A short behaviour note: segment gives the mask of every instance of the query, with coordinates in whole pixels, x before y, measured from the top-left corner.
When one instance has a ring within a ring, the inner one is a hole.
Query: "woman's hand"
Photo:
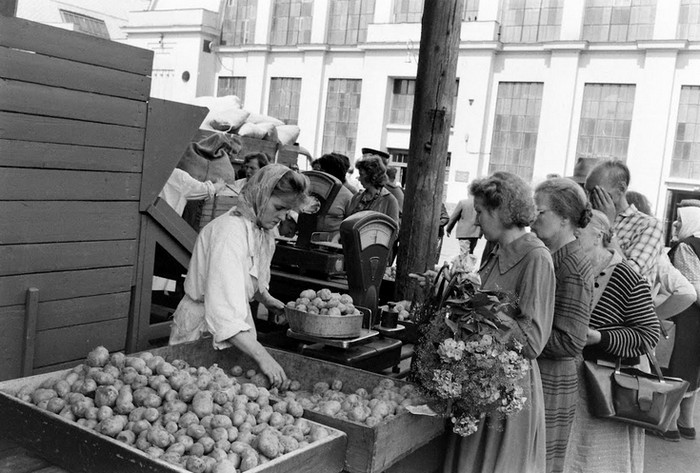
[[[273,387],[282,388],[288,383],[287,377],[282,367],[272,357],[269,353],[265,352],[265,356],[263,356],[259,363],[260,371],[267,376],[270,382]]]
[[[588,328],[587,336],[586,345],[594,345],[600,343],[601,339],[601,332],[590,328]]]

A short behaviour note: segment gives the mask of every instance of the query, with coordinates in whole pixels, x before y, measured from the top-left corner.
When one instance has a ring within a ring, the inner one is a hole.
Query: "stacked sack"
[[[210,111],[200,126],[201,130],[215,131],[270,141],[284,145],[292,145],[297,141],[300,131],[299,127],[295,125],[286,125],[279,119],[265,115],[251,112],[242,108],[241,101],[237,96],[229,95],[221,97],[205,96],[194,99],[193,104],[207,107]]]

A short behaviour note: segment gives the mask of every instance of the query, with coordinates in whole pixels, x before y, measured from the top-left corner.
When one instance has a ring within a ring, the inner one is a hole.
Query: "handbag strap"
[[[646,355],[650,362],[650,364],[653,368],[656,375],[660,383],[664,383],[665,381],[659,364],[652,349],[650,347],[648,343],[644,340],[644,346],[646,353]]]

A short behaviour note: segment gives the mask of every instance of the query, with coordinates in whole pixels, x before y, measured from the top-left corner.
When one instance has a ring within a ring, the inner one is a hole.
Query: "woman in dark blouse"
[[[400,223],[399,216],[399,209],[398,200],[384,187],[387,181],[386,170],[380,158],[375,156],[371,156],[357,162],[355,166],[359,173],[359,178],[364,190],[355,194],[349,203],[345,213],[347,217],[357,212],[365,210],[371,210],[383,213],[391,218],[398,224]]]

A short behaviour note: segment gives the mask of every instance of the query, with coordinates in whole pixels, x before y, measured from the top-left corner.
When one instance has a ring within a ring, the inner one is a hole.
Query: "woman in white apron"
[[[234,346],[254,359],[273,385],[279,387],[287,378],[281,367],[258,341],[249,302],[256,300],[273,310],[282,310],[285,304],[269,294],[270,264],[274,252],[276,227],[286,216],[288,211],[298,209],[306,203],[309,181],[305,176],[279,164],[270,164],[256,173],[241,191],[238,204],[226,213],[215,219],[202,229],[196,241],[184,286],[185,295],[175,311],[169,344],[175,344],[197,340],[207,333],[211,334],[215,350]]]

